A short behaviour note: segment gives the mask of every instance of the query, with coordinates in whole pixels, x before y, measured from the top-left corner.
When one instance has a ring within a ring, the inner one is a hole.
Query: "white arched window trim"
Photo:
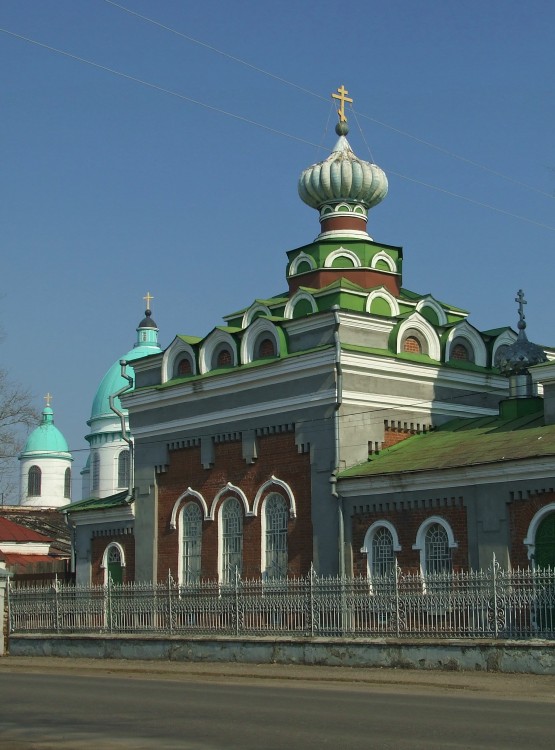
[[[276,356],[280,356],[280,343],[276,328],[271,322],[262,318],[258,318],[248,327],[243,336],[241,343],[241,361],[243,364],[251,362],[256,359],[254,349],[256,342],[261,334],[267,333],[269,338],[273,339],[275,346]]]
[[[259,303],[255,303],[245,311],[242,320],[242,328],[246,328],[255,320],[255,316],[258,314],[269,316],[271,315],[270,309],[266,306]]]
[[[390,271],[394,273],[397,272],[396,262],[385,252],[382,251],[377,253],[373,257],[371,261],[371,268],[376,268],[379,261],[384,261],[388,266]]]
[[[418,303],[416,307],[416,311],[422,313],[423,308],[428,308],[432,309],[435,313],[438,319],[438,323],[442,326],[447,324],[447,318],[446,314],[444,310],[439,304],[436,300],[431,297],[427,297]]]
[[[246,517],[252,516],[255,514],[250,509],[248,500],[244,492],[238,487],[229,482],[216,494],[211,505],[210,512],[206,520],[214,520],[217,506],[223,496],[228,494],[232,496],[235,495],[238,500],[243,503],[244,512]]]
[[[188,487],[186,491],[177,499],[173,507],[170,522],[170,527],[173,531],[177,528],[177,518],[180,507],[189,498],[194,498],[198,501],[202,508],[204,520],[211,520],[208,511],[208,507],[206,502],[201,494],[190,487]]]
[[[392,316],[396,316],[400,315],[400,308],[396,299],[384,286],[369,293],[366,302],[365,311],[370,314],[371,305],[374,300],[378,298],[383,299],[389,304]]]
[[[196,376],[196,362],[195,353],[191,345],[180,339],[176,338],[164,353],[162,363],[162,382],[168,382],[174,378],[174,371],[177,364],[181,357],[185,354],[189,355],[192,367],[192,374]]]
[[[293,318],[294,309],[297,303],[302,300],[305,300],[309,302],[312,308],[313,313],[317,312],[317,308],[316,303],[312,295],[306,292],[300,290],[295,293],[287,303],[285,307],[284,313],[284,317],[289,319]]]
[[[201,347],[200,354],[200,370],[202,374],[209,372],[212,368],[212,357],[217,347],[222,344],[228,345],[232,355],[232,366],[238,365],[237,358],[237,346],[233,337],[225,331],[215,330],[206,338]]]
[[[511,330],[507,330],[500,334],[495,341],[493,348],[492,355],[492,365],[494,365],[497,351],[501,346],[509,346],[513,344],[517,339],[517,335]]]
[[[420,552],[420,566],[422,574],[426,570],[425,549],[425,540],[426,534],[430,526],[437,524],[443,527],[447,535],[449,549],[454,549],[459,546],[455,540],[453,532],[448,522],[440,516],[431,516],[424,521],[420,526],[417,533],[415,543],[412,548],[414,550]]]
[[[397,531],[393,525],[388,521],[384,520],[380,520],[375,522],[368,528],[364,538],[363,546],[360,551],[367,554],[371,553],[372,539],[376,531],[380,528],[385,527],[390,531],[393,541],[393,552],[400,552],[402,548],[399,542]]]
[[[339,258],[346,258],[352,261],[355,268],[361,268],[361,262],[358,256],[352,251],[345,248],[341,247],[331,252],[325,259],[324,266],[326,268],[332,268],[335,260]]]
[[[118,550],[120,557],[120,561],[122,568],[126,567],[125,553],[122,545],[117,542],[112,542],[107,545],[104,551],[101,564],[101,569],[107,570],[108,566],[108,561],[109,553],[112,548],[116,548]]]
[[[445,360],[449,361],[451,354],[451,349],[453,341],[458,338],[464,339],[472,350],[475,364],[483,367],[487,366],[487,352],[486,347],[482,339],[476,330],[465,321],[453,328],[450,332],[447,338],[446,345]]]
[[[428,349],[428,356],[433,359],[439,361],[441,356],[440,341],[434,329],[430,323],[418,313],[414,313],[401,324],[398,331],[396,346],[397,353],[402,352],[402,343],[404,335],[407,330],[411,329],[421,334],[426,341]]]
[[[309,255],[303,252],[302,252],[290,263],[289,275],[291,276],[297,274],[297,270],[299,266],[302,262],[307,262],[310,266],[311,270],[314,270],[316,268],[316,264],[313,258]]]
[[[285,482],[272,475],[272,477],[262,485],[258,490],[254,500],[252,513],[253,517],[258,515],[258,509],[262,498],[270,491],[272,491],[271,487],[279,488],[280,494],[284,493],[289,502],[289,512],[290,518],[296,518],[296,504],[294,494],[289,485]]]
[[[534,559],[535,553],[535,544],[537,531],[541,523],[545,518],[548,515],[555,512],[555,503],[550,503],[537,511],[533,517],[528,528],[527,534],[523,542],[527,549],[527,555],[529,560]]]

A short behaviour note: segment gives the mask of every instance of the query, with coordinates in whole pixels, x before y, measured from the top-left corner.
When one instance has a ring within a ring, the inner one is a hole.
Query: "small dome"
[[[20,459],[24,457],[28,454],[42,454],[46,453],[53,454],[69,454],[69,450],[67,442],[60,430],[54,425],[53,418],[53,410],[48,406],[43,409],[41,423],[30,435],[27,440],[23,450],[20,455]]]
[[[303,171],[299,179],[298,188],[299,195],[304,202],[313,208],[320,209],[326,205],[342,202],[361,204],[367,210],[383,200],[388,190],[387,177],[381,168],[374,164],[357,158],[345,136],[348,131],[344,122],[336,129],[340,136],[330,156],[323,161],[313,165]]]
[[[547,357],[544,350],[539,346],[529,341],[525,333],[526,325],[523,305],[527,304],[525,300],[523,291],[520,289],[515,300],[519,303],[519,318],[518,327],[519,331],[517,340],[506,348],[503,352],[497,363],[500,373],[508,377],[512,376],[527,375],[530,367],[547,361]]]
[[[157,328],[157,325],[151,317],[151,309],[146,309],[145,312],[145,317],[140,323],[138,327],[140,328]]]

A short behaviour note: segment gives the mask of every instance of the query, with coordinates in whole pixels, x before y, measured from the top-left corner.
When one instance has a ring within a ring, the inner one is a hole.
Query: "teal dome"
[[[151,317],[151,312],[148,308],[145,312],[145,317],[139,324],[137,328],[137,340],[134,348],[113,364],[103,378],[94,398],[91,413],[91,417],[88,423],[90,425],[93,420],[107,416],[114,418],[114,413],[110,408],[109,400],[112,395],[129,385],[128,381],[122,377],[120,361],[122,359],[128,362],[159,352],[160,348],[157,337],[158,329]],[[125,371],[134,379],[134,369],[129,365]],[[120,399],[116,397],[114,404],[118,410],[122,410]]]
[[[31,433],[19,458],[21,458],[30,453],[37,454],[47,454],[59,453],[69,454],[68,444],[60,430],[54,425],[53,418],[53,410],[48,406],[43,410],[41,424]]]
[[[114,414],[110,408],[109,400],[110,396],[129,385],[127,380],[121,376],[121,369],[120,360],[117,360],[110,368],[104,376],[94,398],[91,413],[91,420],[107,415],[114,417]],[[141,346],[137,346],[121,358],[128,362],[151,354],[155,352],[159,351],[159,347],[154,348],[150,345],[145,345]],[[132,377],[134,377],[134,371],[132,366],[128,366],[126,372]],[[122,409],[120,399],[116,398],[114,404],[117,409]]]

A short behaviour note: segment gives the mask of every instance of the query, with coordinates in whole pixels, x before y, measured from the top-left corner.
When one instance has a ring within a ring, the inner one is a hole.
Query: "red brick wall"
[[[451,550],[454,570],[468,570],[468,548],[467,515],[460,499],[455,505],[450,505],[420,508],[379,511],[354,515],[352,519],[353,545],[353,563],[355,575],[367,575],[367,554],[359,552],[363,546],[366,533],[369,527],[378,520],[385,520],[391,523],[396,529],[401,549],[397,554],[397,561],[403,572],[420,572],[420,551],[411,549],[415,543],[418,530],[422,523],[432,516],[438,516],[447,522],[451,528],[458,547]]]
[[[120,535],[94,537],[91,541],[91,583],[94,585],[103,585],[105,582],[105,571],[101,566],[104,553],[109,544],[116,542],[120,544],[124,551],[126,565],[123,569],[123,583],[135,581],[135,540],[133,535],[129,534],[122,534]]]
[[[258,489],[273,475],[288,484],[296,500],[297,517],[288,521],[289,574],[294,576],[307,574],[312,560],[312,540],[310,458],[308,453],[299,454],[293,435],[292,432],[257,437],[257,459],[251,464],[247,464],[242,456],[241,440],[214,445],[214,466],[205,470],[200,462],[200,447],[191,447],[171,451],[168,471],[158,476],[158,578],[165,581],[169,569],[174,579],[178,578],[179,529],[170,529],[170,520],[175,501],[190,487],[203,496],[210,510],[213,499],[228,482],[240,488],[247,497],[251,511]],[[261,503],[257,516],[243,518],[243,576],[248,578],[261,576]],[[203,521],[202,558],[201,568],[203,578],[218,578],[218,506],[214,513],[214,521]],[[271,485],[265,494],[275,491],[285,494],[278,485]],[[188,496],[183,502],[195,501],[194,497]],[[234,493],[223,494],[220,502]]]
[[[510,528],[511,532],[510,543],[510,557],[512,568],[521,567],[527,568],[531,562],[528,559],[528,547],[522,543],[527,535],[529,526],[535,513],[548,504],[555,502],[555,492],[543,492],[545,493],[531,494],[523,499],[514,499],[509,506]]]

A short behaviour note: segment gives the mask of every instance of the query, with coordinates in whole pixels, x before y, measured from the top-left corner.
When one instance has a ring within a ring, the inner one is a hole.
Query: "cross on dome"
[[[331,93],[332,98],[338,99],[340,102],[340,106],[337,112],[339,118],[339,122],[346,123],[347,119],[345,115],[345,111],[344,106],[346,102],[353,104],[353,99],[347,96],[349,92],[345,89],[344,85],[342,85],[337,89],[338,93]]]
[[[43,397],[46,402],[46,407],[50,407],[51,405],[52,395],[49,393],[48,393]]]
[[[146,292],[148,293],[142,298],[146,301],[146,305],[147,309],[150,309],[150,303],[153,298],[154,300],[154,297],[150,295],[150,292]]]

